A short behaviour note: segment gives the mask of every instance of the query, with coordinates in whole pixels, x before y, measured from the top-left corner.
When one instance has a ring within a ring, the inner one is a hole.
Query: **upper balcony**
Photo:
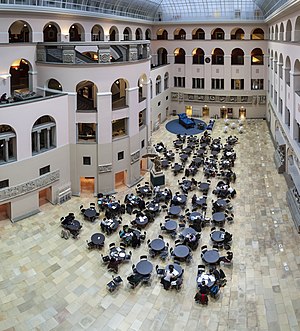
[[[37,62],[40,63],[63,64],[74,64],[78,65],[95,64],[105,64],[105,65],[117,63],[132,62],[150,60],[150,41],[146,40],[141,40],[137,41],[113,41],[107,42],[100,41],[88,42],[73,42],[37,43]]]

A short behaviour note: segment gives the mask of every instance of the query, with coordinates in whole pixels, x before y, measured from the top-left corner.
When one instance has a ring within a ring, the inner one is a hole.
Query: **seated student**
[[[1,103],[9,103],[8,99],[7,98],[7,94],[5,93],[1,95],[0,100]]]
[[[198,285],[199,293],[202,294],[207,294],[209,293],[209,289],[204,280],[199,284]]]
[[[173,265],[170,265],[168,269],[167,271],[166,269],[165,275],[161,280],[162,285],[163,283],[164,289],[168,290],[169,289],[171,285],[171,281],[175,280],[177,278],[178,274],[179,273],[175,270]]]
[[[226,256],[221,256],[219,260],[220,262],[222,261],[226,263],[230,263],[232,261],[233,257],[233,253],[230,251],[228,251]]]
[[[107,266],[108,270],[110,270],[114,272],[114,273],[118,273],[118,267],[120,262],[116,259],[112,257],[109,262]]]
[[[132,247],[135,248],[140,246],[141,242],[140,237],[139,239],[135,233],[134,232],[132,236],[131,243]]]
[[[208,298],[207,294],[201,293],[199,292],[201,291],[197,292],[195,296],[194,297],[195,302],[200,304],[207,305],[208,303]]]

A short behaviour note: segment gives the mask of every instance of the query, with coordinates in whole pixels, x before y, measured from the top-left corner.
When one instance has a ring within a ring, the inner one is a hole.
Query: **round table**
[[[191,147],[187,147],[183,149],[182,148],[182,152],[186,154],[191,154],[193,150]]]
[[[175,247],[173,253],[175,257],[181,258],[185,258],[189,255],[190,251],[189,247],[188,247],[185,245],[179,245]]]
[[[76,231],[80,229],[80,222],[77,220],[73,220],[71,221],[66,225],[67,229],[71,230],[72,231]]]
[[[142,194],[148,194],[151,190],[149,186],[142,186],[140,187],[139,187],[138,191]]]
[[[103,244],[105,240],[105,236],[101,233],[95,233],[91,236],[91,240],[93,244],[98,245],[103,245]]]
[[[182,170],[182,165],[180,164],[175,164],[173,168],[173,172],[174,171],[178,172]]]
[[[192,212],[189,217],[189,220],[192,222],[196,220],[201,220],[202,218],[202,214],[199,212]]]
[[[212,150],[211,153],[211,155],[215,156],[218,155],[219,151],[220,150]]]
[[[198,198],[197,197],[195,202],[197,206],[201,206],[205,204],[206,202],[206,198],[202,197]]]
[[[175,140],[173,143],[175,147],[181,147],[183,145],[183,141],[179,140]]]
[[[207,263],[212,264],[214,264],[218,262],[219,260],[219,252],[215,250],[207,250],[203,255],[202,259]]]
[[[224,208],[228,205],[227,204],[226,200],[222,199],[217,199],[215,203],[216,203],[218,207],[223,208]]]
[[[210,274],[202,273],[197,279],[197,284],[202,284],[202,280],[203,281],[206,283],[204,284],[208,286],[208,287],[212,287],[215,284],[216,280],[214,275]]]
[[[148,218],[145,216],[140,216],[136,218],[135,221],[137,225],[141,226],[145,226],[148,222]]]
[[[198,149],[196,153],[198,157],[199,156],[203,156],[205,154],[206,150],[201,148],[199,149]]]
[[[120,208],[120,206],[119,202],[110,202],[112,203],[108,203],[107,206],[111,211],[114,211]]]
[[[136,271],[141,275],[148,275],[152,272],[153,268],[153,266],[151,262],[147,260],[140,260],[136,265]]]
[[[177,204],[185,204],[187,199],[187,197],[183,194],[179,194],[181,195],[175,195],[172,200],[174,202]]]
[[[157,238],[159,239],[155,239],[150,242],[150,248],[155,251],[162,251],[165,247],[165,242],[161,239]]]
[[[84,216],[88,218],[89,219],[94,219],[92,218],[96,217],[96,213],[97,213],[95,209],[91,208],[89,208],[84,211]]]
[[[197,231],[196,233],[195,229],[188,227],[189,228],[184,228],[183,230],[180,234],[181,236],[186,237],[187,235],[192,234],[197,235]]]
[[[219,243],[217,242],[223,242],[225,237],[225,232],[223,231],[215,230],[217,231],[213,231],[210,236],[211,236],[212,241]]]
[[[209,188],[210,184],[209,183],[201,182],[198,187],[199,187],[199,190],[202,191],[207,191]]]
[[[169,165],[169,161],[167,159],[163,159],[161,162],[162,169],[163,168],[167,168]]]
[[[186,161],[188,158],[188,154],[183,153],[185,154],[180,154],[180,156],[179,156],[182,161]]]
[[[172,265],[174,268],[178,273],[177,277],[181,277],[183,272],[183,270],[181,266],[179,264],[175,263],[174,264],[170,264],[165,267],[165,271],[167,272],[168,271],[170,266]]]
[[[181,211],[181,210],[180,206],[173,206],[175,205],[171,206],[169,209],[169,212],[168,213],[172,215],[178,215]]]
[[[173,220],[170,220],[166,222],[165,225],[164,224],[166,230],[168,231],[172,231],[176,230],[177,226],[177,222]]]
[[[159,209],[159,205],[156,203],[149,203],[147,207],[148,210],[152,212],[157,212]]]
[[[212,215],[213,222],[214,221],[218,223],[223,223],[225,220],[225,214],[222,212],[217,212],[213,214]]]
[[[109,255],[117,260],[124,260],[126,255],[125,250],[119,247],[116,247],[111,249]]]

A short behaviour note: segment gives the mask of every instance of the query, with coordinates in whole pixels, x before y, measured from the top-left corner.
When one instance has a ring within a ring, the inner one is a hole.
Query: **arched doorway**
[[[15,61],[11,65],[10,69],[11,81],[11,95],[13,95],[15,91],[20,90],[25,90],[29,91],[31,88],[30,84],[29,77],[30,66],[28,61],[24,59],[19,59]]]
[[[28,23],[24,21],[20,20],[18,20],[11,25],[8,31],[9,33],[9,43],[21,43],[32,42],[32,30]]]
[[[44,42],[55,42],[59,41],[60,31],[57,25],[52,22],[50,22],[44,27],[43,32],[43,38]]]

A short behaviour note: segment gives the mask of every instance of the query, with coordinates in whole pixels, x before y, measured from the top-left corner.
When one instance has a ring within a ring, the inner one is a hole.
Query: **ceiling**
[[[116,16],[146,20],[155,21],[174,22],[178,21],[182,22],[197,21],[228,21],[263,20],[265,19],[283,5],[295,2],[298,0],[50,0],[46,1],[38,0],[1,0],[0,9],[6,5],[12,6],[27,6],[52,7],[57,9],[76,10],[101,14],[112,16]]]

